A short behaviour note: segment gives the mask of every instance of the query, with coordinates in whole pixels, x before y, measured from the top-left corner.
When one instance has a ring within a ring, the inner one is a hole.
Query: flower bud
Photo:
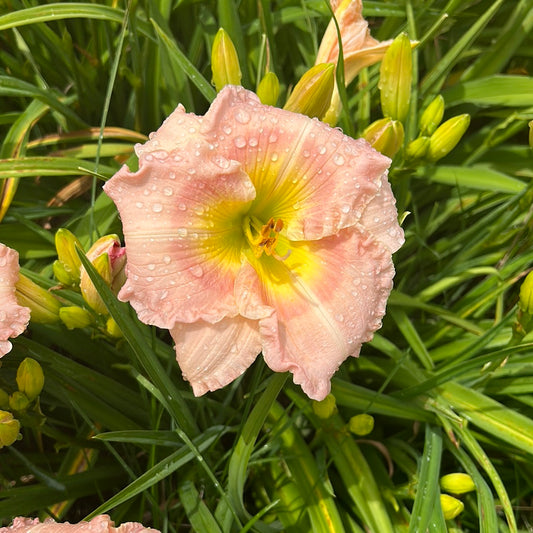
[[[406,150],[406,160],[416,160],[423,159],[426,155],[429,147],[430,141],[429,137],[422,136],[415,139],[408,144]]]
[[[328,394],[322,401],[312,401],[312,410],[316,416],[322,419],[326,419],[330,417],[337,412],[336,401],[335,397],[331,394]]]
[[[259,84],[257,90],[257,94],[262,104],[267,105],[275,106],[277,102],[279,96],[280,88],[279,81],[276,75],[272,72],[267,72]]]
[[[221,27],[214,38],[211,55],[212,82],[218,92],[226,85],[240,85],[242,76],[239,63],[237,52],[233,43],[228,33]]]
[[[349,431],[357,435],[362,436],[367,435],[373,431],[374,425],[374,419],[371,415],[365,414],[361,414],[351,417],[348,426]]]
[[[526,277],[522,284],[520,288],[519,299],[518,305],[521,311],[528,314],[533,315],[533,271],[531,271]]]
[[[113,291],[116,295],[125,281],[125,275],[124,270],[126,259],[125,252],[125,248],[120,246],[120,242],[117,235],[107,235],[97,240],[86,254],[87,257],[91,262],[99,274]],[[107,314],[107,309],[84,268],[82,266],[80,278],[80,288],[83,298],[91,308],[100,314]]]
[[[61,306],[58,300],[48,291],[38,285],[22,274],[19,274],[19,279],[16,284],[16,296],[19,304],[30,309],[32,322],[41,323],[53,323],[59,320],[58,312]]]
[[[59,316],[61,320],[69,330],[84,328],[90,326],[94,322],[92,314],[87,310],[77,306],[70,306],[66,307],[62,307],[59,311]]]
[[[58,264],[54,263],[54,274],[60,283],[67,286],[73,286],[79,284],[81,262],[76,251],[76,246],[82,248],[80,243],[76,236],[68,230],[64,228],[60,228],[56,233],[55,238],[55,244],[58,255]]]
[[[440,502],[444,517],[446,520],[450,520],[454,518],[460,514],[464,509],[464,504],[459,500],[453,497],[443,493],[440,497]]]
[[[24,411],[29,407],[30,401],[24,393],[20,391],[16,391],[10,395],[9,400],[9,407],[12,411],[16,411],[20,412]]]
[[[470,121],[470,116],[467,114],[463,114],[451,118],[438,127],[436,131],[430,136],[430,143],[427,156],[430,161],[434,162],[442,158],[452,151],[458,143],[468,128]]]
[[[405,32],[396,37],[387,50],[383,58],[380,69],[380,78],[378,86],[380,90],[382,112],[384,116],[396,120],[403,122],[407,116],[409,108],[411,93],[412,71],[412,58],[411,43]]]
[[[363,137],[371,144],[374,149],[391,158],[397,153],[403,144],[404,136],[404,130],[401,122],[387,118],[382,118],[369,125],[363,132]]]
[[[322,63],[314,66],[305,73],[295,86],[284,107],[285,110],[303,114],[312,118],[316,117],[320,119],[324,116],[330,105],[335,83],[335,65],[332,63]]]
[[[34,400],[42,391],[44,384],[44,374],[40,364],[35,360],[31,358],[25,358],[20,364],[17,370],[16,380],[19,391],[25,394],[30,402]]]
[[[419,121],[420,135],[427,135],[429,136],[433,134],[442,120],[444,112],[444,98],[439,94],[429,105],[422,114]]]
[[[19,434],[20,426],[20,422],[12,417],[14,416],[10,412],[4,411],[0,411],[0,448],[5,446],[9,446],[14,443],[17,439]]]
[[[448,474],[441,477],[440,482],[441,488],[445,491],[454,494],[460,495],[475,490],[476,488],[472,478],[468,474],[464,473],[451,473],[453,474]]]
[[[122,331],[119,327],[115,320],[111,317],[109,317],[106,323],[106,332],[112,337],[116,338],[120,338],[123,336]]]
[[[9,395],[5,390],[1,389],[0,390],[0,409],[7,409],[9,406]]]

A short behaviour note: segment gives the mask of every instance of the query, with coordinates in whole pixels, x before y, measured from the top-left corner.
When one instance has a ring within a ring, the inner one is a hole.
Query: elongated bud
[[[10,395],[9,400],[9,407],[12,411],[23,412],[29,407],[30,401],[24,393],[20,391],[16,391]]]
[[[446,520],[450,520],[454,518],[460,514],[464,509],[464,504],[459,500],[453,497],[443,493],[440,497],[440,502],[444,517]]]
[[[61,228],[56,232],[55,239],[56,248],[58,255],[58,264],[54,264],[54,274],[58,280],[62,285],[73,286],[79,283],[81,263],[76,252],[76,245],[81,249],[81,244],[75,235],[65,228]]]
[[[363,133],[363,137],[371,144],[374,149],[391,158],[397,153],[403,144],[404,136],[404,130],[401,122],[388,118],[384,118],[376,121],[368,126]]]
[[[403,122],[407,116],[409,108],[411,93],[412,71],[412,58],[411,43],[405,32],[396,37],[387,50],[383,58],[380,69],[380,80],[378,86],[380,90],[382,112],[384,116]]]
[[[531,271],[526,277],[521,286],[519,296],[519,303],[518,303],[520,310],[533,316],[533,271]]]
[[[213,44],[211,56],[212,80],[218,92],[226,85],[240,85],[242,76],[239,63],[237,52],[233,43],[228,33],[221,27],[216,34]]]
[[[468,474],[464,473],[452,473],[441,477],[440,481],[441,489],[452,494],[456,494],[458,495],[473,491],[476,489],[475,485],[472,478]]]
[[[31,358],[25,358],[20,364],[17,370],[16,380],[19,391],[25,394],[30,402],[39,396],[44,386],[44,374],[40,364],[35,360]]]
[[[315,415],[322,419],[326,419],[332,416],[337,412],[336,401],[335,397],[331,394],[329,394],[321,401],[312,401],[312,409]]]
[[[106,323],[106,332],[112,337],[116,338],[120,338],[123,336],[122,331],[119,327],[115,320],[111,317],[109,317]]]
[[[14,419],[12,413],[5,411],[0,411],[0,448],[5,446],[9,446],[14,443],[17,439],[19,434],[20,427],[20,423],[18,420]]]
[[[275,106],[277,102],[279,96],[280,88],[278,77],[272,72],[267,72],[260,82],[257,90],[257,94],[262,104],[267,105]]]
[[[406,160],[410,160],[410,161],[422,159],[426,156],[429,148],[430,141],[429,137],[423,136],[413,140],[407,145],[406,152]]]
[[[433,134],[441,122],[444,114],[444,109],[445,107],[444,98],[439,94],[429,105],[422,114],[419,121],[420,135],[429,136]]]
[[[348,426],[349,431],[357,435],[362,436],[367,435],[373,431],[374,425],[374,419],[371,415],[365,414],[361,414],[351,417]]]
[[[430,143],[427,156],[430,161],[434,162],[442,158],[452,151],[458,143],[466,131],[470,123],[470,116],[467,114],[463,114],[451,118],[438,127],[430,138]]]
[[[19,304],[30,309],[32,322],[41,323],[53,323],[59,321],[59,310],[61,306],[58,300],[49,292],[32,281],[22,274],[19,274],[19,279],[16,285],[16,296]]]
[[[125,281],[125,275],[124,270],[126,259],[125,252],[125,248],[120,246],[120,242],[117,235],[107,235],[97,240],[89,250],[86,255],[102,278],[103,278],[116,295]],[[83,297],[90,307],[100,314],[107,314],[107,308],[102,300],[84,268],[82,266],[80,278],[80,289]]]
[[[87,310],[77,306],[69,306],[67,307],[62,307],[59,312],[59,317],[68,329],[81,329],[90,326],[94,322],[92,314]]]
[[[330,105],[335,83],[335,65],[332,63],[322,63],[314,66],[306,72],[298,82],[294,88],[284,107],[284,109],[294,112],[300,113],[312,118],[316,117],[320,119],[324,116]]]
[[[529,145],[532,149],[533,148],[533,120],[529,122]]]

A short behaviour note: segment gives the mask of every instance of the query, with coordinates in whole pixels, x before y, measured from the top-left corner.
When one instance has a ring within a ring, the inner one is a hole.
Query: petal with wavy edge
[[[171,330],[171,334],[176,343],[176,354],[178,363],[183,373],[184,378],[189,381],[196,396],[202,395],[208,391],[214,391],[230,383],[242,374],[254,361],[261,350],[261,343],[257,321],[239,317],[226,318],[214,324],[199,321],[193,324],[176,324]]]
[[[226,158],[240,162],[244,171],[249,175],[258,194],[250,210],[265,223],[272,217],[283,219],[290,240],[312,240],[335,234],[341,229],[355,224],[366,206],[382,187],[382,178],[391,161],[373,149],[362,139],[355,140],[317,120],[312,120],[302,115],[260,104],[256,95],[241,88],[227,86],[221,91],[204,118],[201,129],[218,143],[217,150]]]
[[[119,294],[120,299],[130,302],[143,322],[171,329],[176,321],[189,322],[202,319],[212,323],[237,313],[233,291],[234,279],[241,262],[240,255],[242,244],[242,218],[256,194],[251,182],[238,163],[222,157],[206,144],[198,144],[189,151],[171,152],[163,159],[144,153],[138,173],[131,173],[125,166],[104,185],[105,192],[114,200],[121,214],[127,254],[127,280]]]
[[[27,327],[30,317],[30,310],[26,307],[19,305],[17,301],[15,285],[19,278],[19,256],[16,251],[0,243],[0,300],[2,304],[0,311],[0,357],[4,356],[12,349],[12,345],[8,339],[20,335]]]

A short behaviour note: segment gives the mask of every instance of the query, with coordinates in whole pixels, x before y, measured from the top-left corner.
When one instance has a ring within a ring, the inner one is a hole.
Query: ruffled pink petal
[[[255,94],[238,87],[228,86],[222,90],[204,118],[202,129],[218,142],[217,150],[227,158],[240,162],[244,171],[249,175],[257,192],[251,211],[265,222],[272,217],[282,219],[287,229],[287,237],[292,240],[313,240],[337,233],[340,229],[351,226],[357,222],[366,206],[382,187],[382,178],[391,161],[373,149],[362,139],[355,140],[317,120],[276,108],[262,105]]]
[[[358,225],[344,230],[337,235],[316,241],[293,243],[294,263],[257,262],[254,269],[243,269],[239,275],[237,287],[253,288],[254,300],[237,296],[241,314],[255,318],[261,316],[261,310],[272,308],[276,312],[259,319],[264,359],[273,371],[289,371],[293,373],[295,383],[300,384],[307,396],[321,401],[329,392],[331,376],[348,356],[357,356],[362,343],[371,339],[374,331],[380,327],[391,288],[394,271],[389,250]],[[306,256],[313,262],[304,262]]]
[[[247,175],[240,169],[240,165],[223,157],[206,143],[196,143],[187,150],[169,153],[166,157],[144,152],[139,171],[133,174],[124,166],[103,188],[117,205],[121,216],[126,244],[127,262],[127,280],[119,294],[120,299],[130,302],[143,322],[170,329],[177,322],[192,322],[202,319],[214,323],[226,316],[234,316],[236,312],[233,290],[235,276],[241,262],[240,255],[242,240],[242,219],[256,193]]]
[[[176,350],[177,360],[185,379],[189,381],[196,396],[200,396],[208,391],[214,391],[230,383],[242,374],[254,361],[261,350],[261,342],[257,322],[240,317],[224,319],[214,324],[199,321],[193,324],[176,324],[171,330],[172,336],[176,343]]]
[[[30,309],[20,306],[17,301],[15,285],[19,277],[19,272],[18,253],[14,250],[0,243],[0,354],[0,358],[11,350],[12,346],[8,339],[20,335],[27,327],[30,317]]]
[[[25,518],[19,517],[14,519],[11,526],[0,528],[0,533],[161,533],[157,530],[149,528],[145,528],[142,524],[129,522],[117,527],[116,528],[108,515],[100,515],[87,522],[82,522],[74,524],[66,523],[58,523],[51,519],[47,519],[42,523],[37,519]]]

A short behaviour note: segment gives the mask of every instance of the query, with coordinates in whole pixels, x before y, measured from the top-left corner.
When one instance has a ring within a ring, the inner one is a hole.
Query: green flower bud
[[[381,104],[383,115],[394,120],[403,121],[406,119],[409,108],[411,93],[412,71],[412,58],[411,43],[405,32],[396,37],[387,50],[383,58],[380,69],[380,78],[378,86],[380,90]]]
[[[467,113],[453,117],[440,125],[430,138],[430,143],[427,156],[430,161],[434,162],[442,158],[452,151],[458,143],[466,131],[470,123],[470,117]]]
[[[228,33],[221,27],[217,33],[213,42],[211,56],[212,80],[218,92],[226,85],[240,85],[242,76],[239,63],[237,52],[233,43]]]
[[[40,364],[35,360],[31,358],[25,358],[20,364],[17,370],[16,380],[19,391],[25,394],[29,401],[33,401],[42,391],[44,384],[44,374]]]
[[[276,75],[272,72],[267,72],[260,82],[257,90],[257,94],[262,104],[267,105],[275,106],[277,102],[279,96],[280,88],[279,81]]]
[[[450,520],[454,518],[460,514],[464,509],[464,504],[459,500],[453,497],[443,493],[440,497],[440,502],[444,517],[446,520]]]
[[[454,494],[458,495],[473,491],[477,488],[476,487],[471,476],[465,473],[452,473],[441,477],[440,482],[441,488],[445,491]]]
[[[348,426],[349,431],[357,435],[362,436],[370,434],[373,430],[374,426],[374,419],[371,415],[365,414],[361,414],[351,417]]]
[[[15,442],[19,436],[20,424],[18,420],[14,419],[12,413],[5,411],[0,411],[0,448],[5,446],[9,446]]]
[[[444,98],[439,94],[429,105],[422,114],[419,121],[420,134],[429,136],[433,134],[441,122],[443,117],[445,105],[444,102]]]
[[[48,291],[38,285],[22,274],[19,274],[19,279],[16,284],[16,296],[19,304],[30,309],[32,322],[41,323],[53,323],[59,320],[58,312],[61,306],[58,300]]]
[[[520,288],[519,299],[518,305],[521,311],[528,314],[533,315],[533,271],[531,271],[526,277],[522,284]]]
[[[422,136],[415,139],[408,144],[406,150],[406,160],[418,160],[423,159],[426,155],[429,147],[430,141],[429,137]]]
[[[10,395],[9,400],[9,407],[12,411],[23,412],[29,407],[30,401],[24,393],[20,391],[16,391]]]
[[[62,307],[59,312],[59,317],[68,329],[81,329],[90,326],[94,322],[92,314],[87,310],[77,306],[69,306],[67,307]]]
[[[76,251],[76,245],[81,249],[81,244],[74,234],[65,228],[61,228],[56,232],[55,239],[55,243],[58,256],[59,266],[54,265],[54,274],[60,283],[67,286],[73,286],[79,283],[81,263]]]
[[[332,63],[322,63],[314,66],[305,73],[295,86],[286,103],[284,109],[294,112],[303,114],[312,118],[316,117],[320,119],[324,116],[330,105],[335,83],[335,65]]]
[[[106,332],[112,337],[116,338],[120,338],[123,336],[122,331],[119,327],[118,325],[112,317],[109,317],[106,323]]]
[[[312,410],[316,416],[322,419],[326,419],[337,413],[336,400],[332,394],[328,394],[322,401],[312,401]]]
[[[404,130],[401,122],[387,118],[382,118],[369,125],[363,132],[363,137],[379,152],[391,158],[398,152],[402,145],[404,140]]]
[[[9,395],[5,390],[1,389],[0,390],[0,409],[5,409],[9,408]]]

